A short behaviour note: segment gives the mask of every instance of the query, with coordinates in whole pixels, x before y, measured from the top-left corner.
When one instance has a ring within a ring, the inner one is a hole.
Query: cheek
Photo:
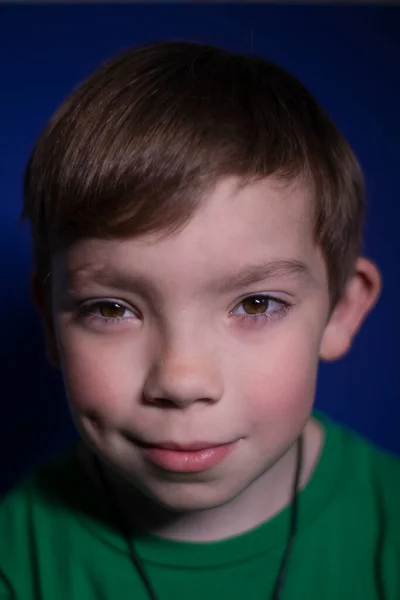
[[[257,352],[257,357],[248,362],[241,371],[242,375],[238,387],[241,391],[241,395],[246,398],[246,412],[252,418],[254,428],[265,431],[283,428],[297,430],[308,418],[314,403],[317,370],[318,364],[317,337],[303,336],[299,330],[297,336],[295,330],[290,330],[287,335],[281,335],[275,339],[268,339],[261,352]]]
[[[59,343],[64,382],[69,402],[76,413],[93,413],[110,421],[117,421],[126,417],[127,413],[134,405],[133,399],[138,392],[138,371],[132,351],[126,344],[119,344],[106,342],[97,338],[68,333],[60,337]]]

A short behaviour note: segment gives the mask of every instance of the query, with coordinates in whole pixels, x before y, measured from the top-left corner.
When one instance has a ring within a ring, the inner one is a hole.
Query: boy
[[[73,417],[84,442],[56,462],[40,470],[5,499],[0,510],[0,598],[21,600],[208,599],[398,600],[400,596],[400,469],[398,461],[321,416],[312,415],[318,362],[342,357],[380,292],[380,276],[374,264],[360,255],[364,201],[362,176],[352,150],[306,89],[289,74],[263,59],[236,55],[211,47],[187,43],[161,43],[127,52],[101,68],[71,95],[55,115],[37,143],[26,172],[24,216],[31,222],[35,264],[32,288],[43,321],[49,360],[62,371]]]

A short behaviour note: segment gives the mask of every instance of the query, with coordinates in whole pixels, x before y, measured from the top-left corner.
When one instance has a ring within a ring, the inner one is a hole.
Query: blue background
[[[151,5],[0,6],[0,267],[1,271],[0,402],[0,491],[5,490],[28,470],[45,460],[72,440],[75,435],[67,413],[60,375],[46,364],[40,327],[29,298],[30,245],[27,227],[17,224],[21,203],[21,179],[25,163],[36,138],[48,118],[67,94],[101,62],[130,45],[165,39],[183,39],[216,44],[232,50],[259,53],[276,61],[293,72],[311,89],[351,142],[359,157],[366,174],[369,198],[365,252],[376,261],[384,276],[384,294],[356,340],[350,354],[343,361],[321,366],[317,397],[317,407],[388,449],[400,455],[399,360],[398,341],[400,337],[399,297],[400,293],[400,245],[399,120],[400,11],[395,7],[316,7],[253,5]]]

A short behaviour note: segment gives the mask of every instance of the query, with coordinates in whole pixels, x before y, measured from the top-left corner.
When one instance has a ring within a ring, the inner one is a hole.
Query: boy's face
[[[322,255],[313,242],[309,193],[304,186],[282,187],[268,179],[239,189],[235,178],[223,180],[204,202],[191,221],[181,231],[163,239],[152,236],[123,240],[82,240],[53,259],[53,314],[58,356],[74,418],[84,439],[143,491],[164,506],[174,509],[199,509],[220,505],[237,495],[265,473],[292,446],[308,421],[313,404],[320,346],[329,311],[328,279]],[[166,452],[152,455],[138,441],[156,445],[171,441],[182,446],[201,441],[210,446],[235,442],[227,455],[213,464],[198,462],[188,470],[156,465],[157,459],[168,460]]]

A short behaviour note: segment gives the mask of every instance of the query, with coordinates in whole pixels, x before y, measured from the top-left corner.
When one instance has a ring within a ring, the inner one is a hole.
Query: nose
[[[214,356],[198,348],[193,348],[197,343],[192,341],[190,349],[187,344],[168,345],[163,352],[159,352],[157,357],[153,362],[144,385],[144,400],[149,403],[180,408],[186,408],[196,402],[212,404],[218,402],[223,394],[223,383],[221,374]]]

